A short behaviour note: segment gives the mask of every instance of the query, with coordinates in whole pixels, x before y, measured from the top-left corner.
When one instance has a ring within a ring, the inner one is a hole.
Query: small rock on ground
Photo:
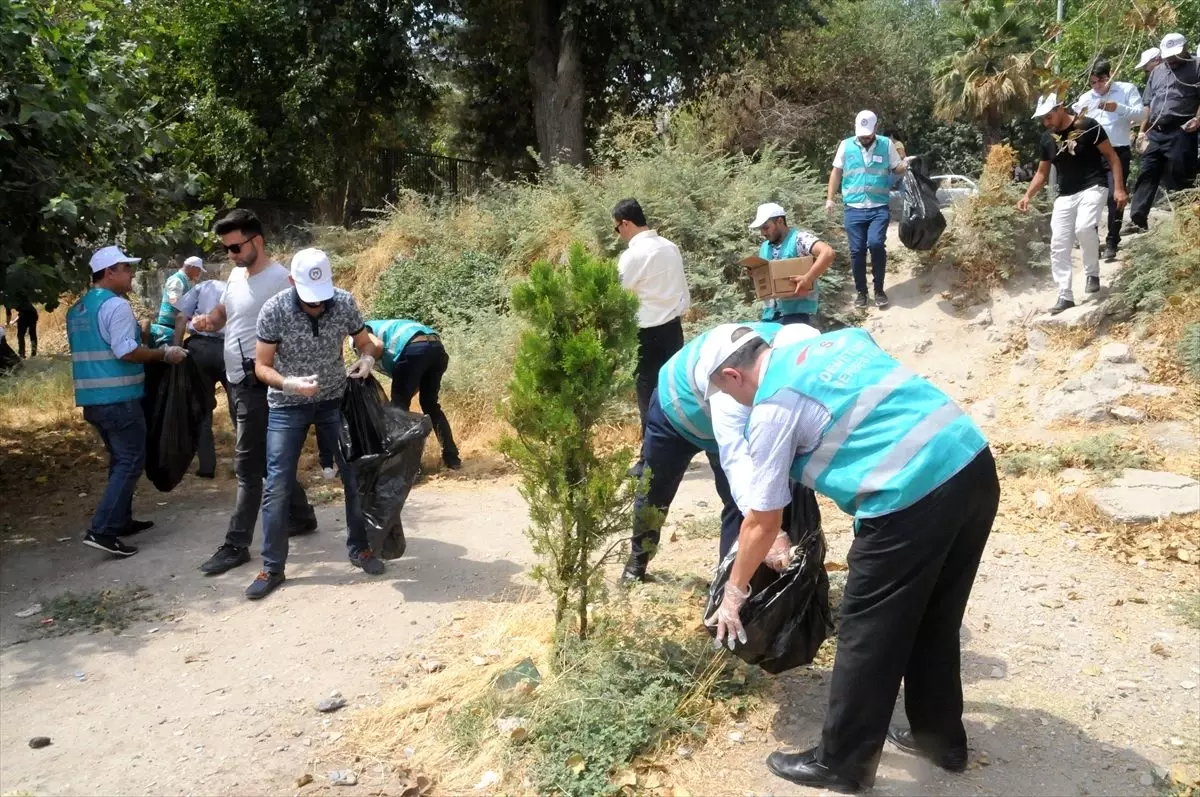
[[[1132,362],[1132,354],[1129,346],[1123,343],[1115,342],[1103,345],[1099,352],[1099,360],[1111,363],[1127,363]]]
[[[1114,406],[1109,409],[1109,413],[1116,419],[1126,423],[1140,423],[1144,421],[1146,416],[1142,411],[1134,408],[1123,406]]]
[[[47,747],[52,743],[50,738],[45,736],[37,736],[31,738],[28,743],[30,748],[37,749]]]
[[[324,713],[334,712],[342,708],[346,705],[346,699],[339,697],[332,697],[324,699],[317,703],[315,707],[317,711]]]
[[[329,780],[332,785],[352,786],[357,784],[357,777],[356,773],[350,770],[336,770],[329,773]]]

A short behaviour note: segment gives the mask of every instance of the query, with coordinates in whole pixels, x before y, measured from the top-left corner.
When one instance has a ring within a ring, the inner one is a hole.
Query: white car
[[[930,178],[937,186],[937,196],[939,207],[945,208],[951,205],[954,201],[964,199],[978,193],[978,188],[975,181],[965,176],[953,174],[931,176]],[[889,197],[889,204],[892,217],[897,219],[901,215],[903,207],[903,192],[899,190],[892,190]]]

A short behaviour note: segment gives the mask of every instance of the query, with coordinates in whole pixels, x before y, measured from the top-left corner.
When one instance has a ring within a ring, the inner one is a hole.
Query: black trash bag
[[[946,221],[939,206],[937,196],[937,186],[925,173],[918,161],[912,161],[903,177],[903,208],[899,226],[899,237],[902,244],[910,250],[925,251],[932,249],[946,228]]]
[[[425,439],[433,429],[429,417],[403,410],[387,402],[383,389],[372,375],[365,379],[348,379],[341,406],[342,422],[338,447],[346,465],[355,473],[370,548],[382,559],[396,559],[403,555],[406,545],[401,518],[401,512],[418,472]]]
[[[0,335],[0,375],[5,375],[13,371],[21,364],[21,360],[18,354],[12,349],[3,335]]]
[[[780,574],[762,563],[750,581],[750,595],[739,615],[748,639],[745,644],[738,643],[733,652],[738,658],[774,674],[811,663],[822,643],[834,631],[829,600],[829,583],[824,564],[826,550],[815,494],[798,484],[793,484],[792,503],[785,512],[783,527],[796,547],[790,565]],[[737,551],[736,544],[720,565],[712,584],[705,612],[706,628],[715,637],[716,627],[707,623],[719,608]]]
[[[200,427],[213,401],[211,390],[206,390],[205,381],[198,366],[189,357],[178,364],[153,363],[145,365],[145,395],[143,401],[147,426],[145,474],[158,491],[168,492],[178,485],[187,471],[197,451]]]

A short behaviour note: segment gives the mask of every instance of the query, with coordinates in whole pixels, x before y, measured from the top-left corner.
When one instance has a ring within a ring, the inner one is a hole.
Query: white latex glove
[[[375,363],[375,359],[372,355],[364,354],[358,360],[347,372],[347,376],[351,378],[362,379],[366,378],[371,375]]]
[[[792,546],[791,541],[787,534],[781,530],[778,534],[773,544],[764,561],[766,565],[777,572],[783,571],[788,565],[791,559]]]
[[[177,364],[182,362],[187,356],[187,352],[183,347],[171,345],[165,348],[164,353],[164,360],[170,364]]]
[[[747,643],[747,637],[743,626],[740,620],[740,610],[750,595],[750,589],[743,591],[731,583],[726,583],[721,602],[715,616],[717,628],[715,638],[715,644],[718,649],[724,642],[731,651],[735,648],[735,642]]]
[[[825,212],[828,214],[832,214],[834,207],[834,201],[831,199],[827,199],[825,205]]]
[[[318,379],[316,375],[311,376],[291,377],[285,378],[282,385],[282,389],[285,394],[296,395],[311,397],[317,394],[319,390]]]

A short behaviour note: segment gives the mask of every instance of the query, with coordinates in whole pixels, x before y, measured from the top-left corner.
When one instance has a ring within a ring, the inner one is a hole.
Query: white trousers
[[[1085,276],[1099,276],[1099,240],[1098,227],[1101,216],[1107,204],[1108,190],[1106,186],[1094,186],[1071,195],[1057,197],[1054,202],[1051,223],[1051,268],[1053,277],[1058,289],[1058,297],[1073,301],[1072,284],[1072,252],[1075,242],[1079,242]]]

